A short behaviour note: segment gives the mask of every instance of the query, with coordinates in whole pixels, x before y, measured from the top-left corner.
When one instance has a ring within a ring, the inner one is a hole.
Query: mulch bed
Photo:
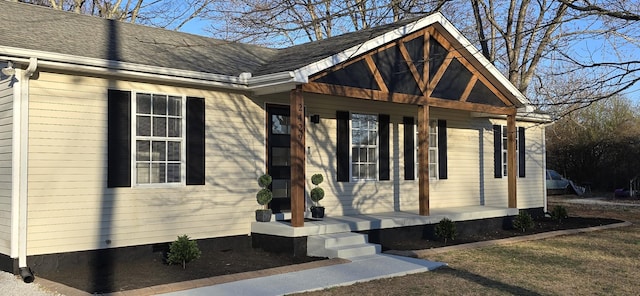
[[[245,249],[204,252],[199,259],[187,264],[186,269],[179,265],[166,265],[161,256],[117,263],[111,266],[95,269],[88,266],[77,265],[73,270],[59,270],[54,273],[43,275],[35,275],[91,293],[102,293],[136,289],[164,284],[271,268],[319,260],[323,258],[294,258],[287,254],[275,254],[256,249],[247,248]],[[612,219],[571,217],[559,223],[550,219],[536,220],[536,227],[524,233],[520,231],[510,230],[489,231],[485,233],[477,233],[463,237],[458,237],[452,241],[448,241],[446,245],[451,245],[505,238],[558,230],[581,228],[616,223],[621,221]],[[391,244],[383,246],[384,249],[405,250],[413,250],[435,248],[445,246],[444,241],[419,239],[395,241]]]
[[[525,232],[513,229],[507,230],[502,229],[475,233],[471,235],[457,237],[453,240],[448,240],[446,244],[441,240],[430,240],[426,239],[412,240],[403,240],[395,241],[384,246],[385,249],[394,250],[415,250],[428,249],[454,245],[513,237],[524,236],[534,234],[559,230],[575,229],[582,228],[605,225],[622,222],[622,221],[613,219],[601,218],[570,217],[559,222],[549,218],[535,219],[535,226]]]

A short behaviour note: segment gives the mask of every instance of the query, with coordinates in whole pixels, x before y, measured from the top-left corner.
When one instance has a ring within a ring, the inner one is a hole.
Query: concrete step
[[[381,252],[381,246],[376,244],[370,244],[366,235],[356,233],[347,232],[343,233],[337,233],[312,236],[307,237],[307,255],[312,256],[334,258],[350,258],[377,254]]]
[[[340,258],[347,259],[352,258],[373,255],[381,253],[381,245],[375,244],[365,243],[367,244],[357,245],[344,246],[332,248],[327,248],[327,258]]]

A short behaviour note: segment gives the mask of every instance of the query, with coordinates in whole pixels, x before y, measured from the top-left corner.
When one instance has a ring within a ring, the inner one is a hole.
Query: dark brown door
[[[270,207],[274,213],[279,213],[285,211],[290,211],[291,198],[290,191],[291,175],[290,160],[290,111],[289,106],[277,105],[267,105],[267,114],[268,118],[267,123],[268,134],[267,149],[267,171],[272,177],[273,181],[271,187],[273,194],[273,198]]]

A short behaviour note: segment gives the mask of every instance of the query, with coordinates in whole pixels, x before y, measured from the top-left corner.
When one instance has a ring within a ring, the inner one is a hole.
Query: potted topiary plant
[[[267,222],[271,221],[272,210],[267,208],[268,203],[272,200],[273,194],[268,188],[272,181],[272,177],[268,174],[264,174],[258,178],[258,183],[261,188],[256,195],[257,202],[264,208],[256,210],[256,221],[261,222]]]
[[[312,218],[324,218],[324,212],[325,208],[319,205],[319,201],[323,199],[324,195],[324,190],[317,185],[321,184],[323,182],[323,178],[322,174],[314,174],[311,178],[312,184],[316,185],[310,192],[310,197],[314,204],[310,209],[312,214]]]

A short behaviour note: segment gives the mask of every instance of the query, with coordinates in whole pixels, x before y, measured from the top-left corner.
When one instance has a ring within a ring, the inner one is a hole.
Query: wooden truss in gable
[[[431,26],[375,49],[310,77],[309,82],[301,87],[306,92],[415,105],[428,105],[434,107],[498,114],[515,114],[514,104],[486,76],[488,72],[475,66],[470,60],[470,55],[464,50],[460,50],[434,27]]]

